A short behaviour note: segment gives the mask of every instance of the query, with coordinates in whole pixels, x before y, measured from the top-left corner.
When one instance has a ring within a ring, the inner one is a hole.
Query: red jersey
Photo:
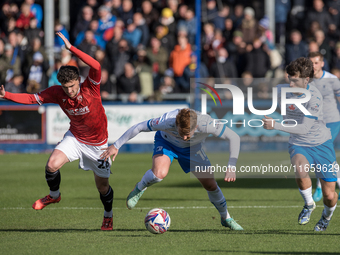
[[[50,87],[37,94],[18,94],[6,92],[4,98],[20,103],[29,104],[35,104],[54,103],[59,104],[61,108],[70,119],[70,130],[77,140],[88,145],[97,146],[104,145],[107,141],[108,137],[107,124],[107,120],[101,99],[100,91],[101,71],[100,64],[91,57],[72,46],[70,51],[91,67],[88,76],[82,84],[80,84],[80,88],[77,94],[74,98],[70,98],[64,91],[62,87],[58,85]]]

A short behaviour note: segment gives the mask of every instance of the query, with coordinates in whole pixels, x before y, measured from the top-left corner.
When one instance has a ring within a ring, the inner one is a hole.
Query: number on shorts
[[[98,161],[100,165],[97,167],[100,169],[106,169],[109,167],[109,163],[108,159],[107,161],[99,159],[96,161]]]

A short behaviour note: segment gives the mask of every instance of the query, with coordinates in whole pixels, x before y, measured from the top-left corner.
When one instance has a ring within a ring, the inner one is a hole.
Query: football
[[[160,208],[154,208],[147,213],[144,220],[147,230],[154,234],[160,234],[164,233],[169,229],[171,221],[169,214],[164,210]]]

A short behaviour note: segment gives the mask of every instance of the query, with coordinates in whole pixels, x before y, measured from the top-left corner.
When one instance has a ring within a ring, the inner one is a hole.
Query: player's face
[[[62,83],[62,87],[65,93],[71,98],[75,97],[77,94],[79,90],[80,78],[79,79],[73,80],[67,83],[63,84]]]
[[[181,128],[178,128],[178,132],[180,136],[181,136],[184,141],[186,141],[190,140],[190,138],[194,135],[195,129],[196,131],[197,125],[196,128],[194,128],[191,132],[187,133],[183,133],[180,129]]]
[[[324,61],[319,58],[321,57],[313,57],[315,58],[310,58],[310,59],[313,63],[314,75],[317,76],[321,71],[322,73],[322,68],[324,65]]]
[[[307,88],[307,85],[309,81],[309,80],[308,76],[307,78],[300,78],[299,75],[296,75],[292,76],[288,75],[288,78],[290,87],[295,88]],[[296,94],[300,94],[302,93],[298,93]]]

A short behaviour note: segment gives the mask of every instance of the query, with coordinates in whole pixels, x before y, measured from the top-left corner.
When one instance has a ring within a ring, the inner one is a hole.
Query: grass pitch
[[[151,187],[146,191],[135,209],[130,211],[126,209],[125,202],[126,197],[143,175],[151,166],[151,154],[119,154],[112,167],[110,182],[115,192],[113,209],[114,221],[114,231],[100,231],[103,214],[103,209],[95,186],[92,172],[78,169],[78,162],[66,164],[61,171],[61,187],[62,199],[60,203],[51,205],[40,211],[35,211],[31,207],[35,200],[48,194],[48,188],[44,176],[44,167],[49,155],[45,154],[0,154],[0,254],[177,254],[338,254],[340,250],[340,208],[336,210],[327,231],[323,233],[316,233],[312,230],[322,213],[322,202],[318,202],[309,224],[301,226],[296,222],[303,205],[303,201],[292,178],[274,178],[270,179],[258,178],[238,178],[235,183],[224,183],[220,178],[218,182],[226,198],[230,214],[246,230],[241,232],[232,231],[221,226],[218,212],[211,204],[205,191],[197,180],[183,173],[177,162],[173,164],[167,177],[161,182]],[[147,211],[156,207],[164,208],[170,214],[171,220],[170,231],[161,235],[150,234],[145,228],[143,221]],[[274,162],[287,164],[288,154],[283,152],[240,153],[239,164],[248,165]]]

